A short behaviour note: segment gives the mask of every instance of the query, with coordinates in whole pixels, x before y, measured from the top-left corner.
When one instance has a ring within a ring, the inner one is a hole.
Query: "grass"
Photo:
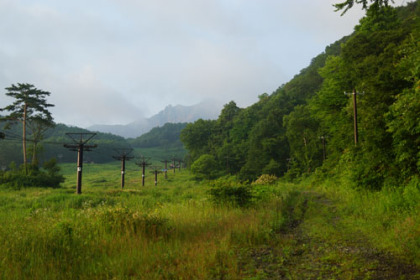
[[[207,183],[194,181],[187,170],[168,172],[168,180],[160,173],[157,188],[152,174],[147,173],[145,187],[141,186],[140,168],[132,163],[127,165],[125,189],[120,188],[120,164],[116,162],[111,164],[84,164],[82,195],[75,195],[76,169],[73,164],[61,165],[66,180],[61,189],[30,188],[23,190],[0,189],[0,279],[272,279],[405,279],[419,277],[416,260],[419,249],[418,238],[418,206],[413,197],[416,193],[416,187],[398,192],[393,191],[364,194],[357,193],[342,187],[338,190],[330,183],[310,188],[310,182],[299,184],[252,185],[252,202],[243,207],[228,203],[213,203]],[[379,237],[379,242],[372,242]]]
[[[63,165],[63,171],[67,180],[60,189],[31,188],[24,190],[16,191],[1,189],[0,219],[3,225],[0,230],[0,278],[5,279],[74,279],[94,278],[99,279],[114,278],[118,279],[133,278],[160,279],[175,278],[198,279],[230,277],[238,279],[242,277],[242,272],[238,268],[235,247],[266,241],[270,224],[262,221],[271,221],[271,211],[259,211],[255,208],[243,209],[212,204],[208,196],[208,186],[192,181],[188,171],[169,173],[167,181],[160,175],[160,184],[155,188],[152,175],[146,177],[146,187],[140,187],[141,178],[136,167],[127,168],[126,187],[122,191],[119,186],[120,174],[117,164],[102,165],[86,164],[83,170],[83,195],[75,195],[75,166]]]

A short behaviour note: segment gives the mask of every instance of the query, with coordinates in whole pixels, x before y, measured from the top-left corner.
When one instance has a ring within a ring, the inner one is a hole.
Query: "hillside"
[[[132,147],[137,148],[152,148],[158,147],[163,148],[176,147],[181,148],[184,146],[180,140],[180,134],[187,124],[185,123],[167,123],[161,127],[155,127],[148,132],[134,139],[129,139],[128,141]]]
[[[42,141],[38,145],[39,160],[42,162],[51,158],[56,158],[60,162],[76,162],[77,158],[77,152],[71,151],[63,147],[63,144],[67,144],[72,143],[71,138],[67,137],[65,133],[91,133],[91,131],[77,127],[73,127],[62,124],[58,124],[53,128],[47,130]],[[95,144],[99,146],[90,152],[85,153],[85,160],[98,163],[113,161],[113,157],[114,149],[129,146],[126,140],[122,137],[106,133],[98,133],[90,140],[89,144]],[[5,168],[13,161],[18,164],[22,163],[22,126],[19,124],[11,126],[10,130],[3,130],[7,137],[1,142],[0,149],[0,166]],[[29,154],[31,155],[31,148],[33,143],[29,134],[28,137],[28,146]],[[1,123],[0,127],[4,127]]]
[[[311,63],[290,81],[269,95],[261,95],[258,102],[247,108],[238,108],[234,102],[225,105],[218,119],[188,124],[180,136],[193,160],[209,155],[216,160],[220,174],[236,174],[243,180],[254,180],[263,173],[273,174],[291,179],[316,173],[322,176],[337,176],[344,179],[355,188],[370,189],[380,189],[385,186],[403,184],[420,175],[420,126],[419,55],[420,9],[417,1],[398,8],[387,7],[377,10],[371,8],[355,28],[354,33],[327,47],[324,52],[313,59]],[[343,93],[357,92],[358,126],[358,140],[355,144],[353,105],[352,98]]]

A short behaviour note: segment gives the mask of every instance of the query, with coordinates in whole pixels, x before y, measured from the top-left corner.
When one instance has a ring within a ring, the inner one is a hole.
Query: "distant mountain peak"
[[[160,112],[148,118],[142,118],[134,121],[126,125],[94,125],[89,127],[88,130],[110,133],[129,138],[134,138],[146,133],[155,127],[162,126],[167,123],[186,123],[193,122],[199,119],[217,119],[223,106],[213,101],[205,101],[197,104],[188,106],[180,105],[175,105],[169,104]]]

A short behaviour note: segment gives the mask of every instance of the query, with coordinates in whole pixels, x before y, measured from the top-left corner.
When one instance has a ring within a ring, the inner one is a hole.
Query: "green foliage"
[[[230,178],[226,178],[221,178],[212,182],[211,183],[211,188],[209,192],[211,196],[212,201],[216,204],[221,205],[229,205],[239,207],[246,207],[251,205],[254,197],[251,186],[247,184],[243,184],[235,180]]]
[[[390,1],[393,2],[393,0],[363,0],[346,0],[346,1],[332,5],[336,8],[336,11],[344,10],[342,13],[343,16],[349,9],[353,8],[354,4],[362,4],[362,9],[367,10],[374,11],[375,13],[379,13],[382,9],[388,7]],[[371,3],[369,6],[369,2]]]
[[[390,107],[390,111],[386,114],[388,130],[392,134],[393,140],[393,145],[396,155],[397,164],[401,171],[402,175],[406,178],[413,174],[420,175],[420,84],[420,69],[419,65],[420,57],[420,43],[414,41],[414,37],[409,37],[405,42],[401,48],[401,53],[403,57],[398,65],[400,70],[405,73],[407,81],[413,82],[413,87],[405,89],[396,96],[396,100]]]
[[[296,160],[295,168],[299,168],[302,173],[309,173],[322,164],[322,150],[319,130],[318,123],[315,119],[311,117],[309,110],[304,106],[296,106],[293,112],[284,117],[284,124],[286,128],[286,136],[287,136],[290,148],[290,156]]]
[[[199,157],[191,166],[191,170],[192,172],[197,178],[202,179],[214,179],[218,171],[216,159],[213,156],[208,154],[204,154]]]
[[[278,179],[275,175],[265,174],[264,174],[260,176],[256,181],[252,182],[252,185],[270,185],[275,183]]]
[[[158,147],[163,148],[178,147],[182,147],[183,145],[180,140],[180,136],[181,130],[185,128],[187,124],[185,123],[167,123],[161,127],[155,127],[150,131],[134,139],[130,139],[128,142],[130,143],[132,147],[137,148],[147,148]]]
[[[46,98],[50,93],[36,88],[30,84],[23,84],[19,83],[16,85],[12,84],[10,87],[6,88],[6,95],[15,99],[13,103],[3,108],[0,108],[0,111],[6,111],[10,113],[0,119],[6,123],[5,128],[9,129],[11,125],[20,122],[23,128],[22,133],[23,151],[23,162],[26,169],[27,161],[27,150],[26,146],[27,136],[27,126],[31,132],[30,136],[33,144],[32,153],[32,165],[38,165],[37,151],[38,153],[37,145],[43,138],[45,131],[54,125],[53,117],[47,108],[55,106],[46,102]]]
[[[273,159],[272,158],[266,166],[265,166],[263,170],[262,169],[263,174],[267,174],[275,176],[277,176],[281,174],[281,170],[282,166],[277,162]]]
[[[55,188],[59,188],[60,184],[64,182],[64,178],[63,175],[59,174],[60,168],[58,167],[55,159],[51,159],[50,161],[44,163],[44,167],[45,171],[41,170],[35,165],[30,165],[28,169],[28,174],[26,174],[25,170],[22,164],[19,170],[13,162],[10,166],[10,171],[0,173],[0,185],[7,188],[18,189],[30,187]]]
[[[211,148],[212,132],[213,134],[216,122],[211,120],[204,120],[200,119],[195,122],[188,124],[181,132],[180,136],[182,141],[189,152],[193,160],[197,159],[201,155],[210,152]]]

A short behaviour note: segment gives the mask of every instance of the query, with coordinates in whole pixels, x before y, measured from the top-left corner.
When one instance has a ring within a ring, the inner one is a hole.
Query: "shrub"
[[[227,178],[225,177],[212,182],[210,192],[211,197],[213,202],[217,204],[226,204],[234,206],[244,207],[249,206],[252,202],[254,196],[250,185],[242,184],[231,178]]]
[[[197,178],[202,179],[212,179],[216,177],[217,173],[217,163],[213,155],[205,154],[199,157],[191,166],[191,170],[192,172]]]
[[[19,189],[27,187],[47,187],[56,188],[60,187],[60,184],[65,180],[63,175],[59,174],[60,169],[57,165],[55,160],[50,160],[44,164],[45,171],[39,169],[35,166],[30,165],[28,169],[29,172],[27,176],[23,170],[19,170],[13,165],[10,171],[3,172],[0,176],[0,185],[4,185],[11,188],[15,189]]]
[[[273,184],[279,179],[274,175],[262,174],[257,180],[252,183],[252,185],[268,185]]]

